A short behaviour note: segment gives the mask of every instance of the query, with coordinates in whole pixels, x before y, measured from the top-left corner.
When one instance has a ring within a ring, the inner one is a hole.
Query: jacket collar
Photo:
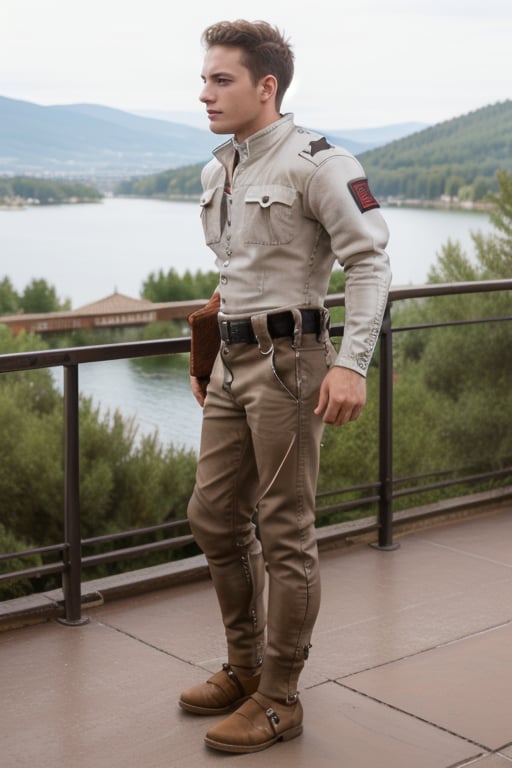
[[[240,158],[240,163],[249,160],[253,160],[265,153],[276,143],[282,139],[293,127],[293,113],[287,113],[278,120],[272,123],[246,139],[243,143],[238,143],[234,137],[213,150],[213,154],[224,166],[228,167],[232,164],[235,151],[238,151]]]

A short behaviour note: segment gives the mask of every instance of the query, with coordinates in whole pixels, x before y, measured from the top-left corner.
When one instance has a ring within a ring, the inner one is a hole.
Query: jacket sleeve
[[[328,157],[314,172],[308,185],[305,203],[311,215],[319,221],[330,237],[332,252],[345,272],[345,329],[340,351],[334,364],[352,369],[365,376],[367,372],[379,334],[386,305],[391,276],[388,256],[385,249],[389,238],[388,228],[379,210],[379,204],[371,194],[361,164],[352,156],[338,151]]]

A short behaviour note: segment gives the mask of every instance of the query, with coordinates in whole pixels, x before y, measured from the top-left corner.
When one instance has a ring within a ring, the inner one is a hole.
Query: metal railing
[[[81,577],[83,568],[163,550],[181,548],[194,542],[193,536],[189,532],[148,543],[118,549],[86,557],[82,557],[82,547],[108,542],[114,542],[136,536],[168,532],[187,527],[187,520],[183,519],[144,528],[81,540],[80,516],[79,451],[79,365],[86,363],[184,353],[190,352],[190,338],[125,343],[0,355],[0,373],[15,372],[57,367],[64,368],[64,542],[14,553],[0,554],[0,561],[37,555],[56,555],[61,561],[1,574],[0,581],[36,577],[58,573],[62,574],[65,614],[63,622],[72,625],[81,624]],[[397,301],[427,297],[502,291],[512,291],[512,280],[426,285],[391,289],[380,336],[379,363],[379,461],[378,480],[361,485],[324,492],[324,497],[340,493],[357,493],[356,499],[318,507],[319,513],[348,510],[366,505],[377,505],[378,548],[386,550],[393,549],[393,499],[432,489],[442,489],[461,482],[461,478],[450,477],[405,488],[398,486],[420,480],[431,480],[434,475],[417,475],[405,478],[394,478],[393,472],[393,334],[401,331],[486,322],[504,322],[512,320],[512,315],[474,320],[461,320],[396,327],[392,326],[391,305]],[[463,477],[465,483],[512,475],[512,466],[498,470],[472,473]],[[344,305],[344,294],[327,296],[326,305],[331,308]],[[332,335],[343,335],[343,326],[339,323],[331,328]]]

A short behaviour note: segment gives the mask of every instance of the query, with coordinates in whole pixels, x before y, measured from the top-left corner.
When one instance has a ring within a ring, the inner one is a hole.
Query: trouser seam
[[[295,648],[295,652],[290,664],[288,680],[288,693],[296,694],[296,691],[290,691],[291,680],[298,663],[298,657],[300,650],[301,640],[308,615],[310,600],[310,581],[305,562],[305,554],[303,546],[303,529],[301,523],[304,511],[304,487],[305,451],[304,406],[300,389],[300,353],[296,357],[296,371],[298,394],[297,409],[298,448],[297,465],[296,476],[299,482],[297,484],[297,512],[296,516],[298,537],[305,583],[305,604],[302,624],[298,630]]]

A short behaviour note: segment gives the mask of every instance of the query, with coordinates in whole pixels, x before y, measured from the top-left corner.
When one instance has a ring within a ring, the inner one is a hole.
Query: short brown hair
[[[277,28],[264,21],[251,22],[244,20],[230,21],[222,21],[210,26],[202,33],[202,43],[207,48],[217,45],[237,47],[242,48],[242,63],[249,71],[252,79],[255,84],[262,78],[270,74],[276,77],[278,85],[276,96],[276,109],[280,109],[284,95],[292,80],[294,71],[294,55],[289,43]]]

